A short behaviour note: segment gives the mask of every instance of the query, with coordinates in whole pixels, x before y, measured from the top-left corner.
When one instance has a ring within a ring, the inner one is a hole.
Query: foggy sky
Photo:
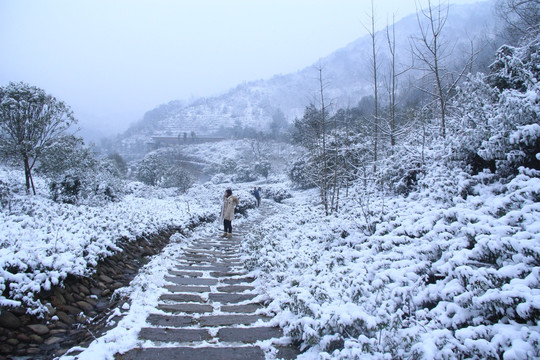
[[[130,124],[140,120],[146,111],[166,102],[220,94],[245,81],[270,78],[274,75],[295,72],[366,34],[363,24],[369,24],[371,0],[0,0],[0,87],[11,81],[23,81],[42,88],[71,106],[83,129],[96,129],[107,135],[124,131]],[[416,11],[415,0],[374,0],[378,29],[384,28],[394,13],[397,20]],[[453,0],[452,3],[469,3],[475,0]]]

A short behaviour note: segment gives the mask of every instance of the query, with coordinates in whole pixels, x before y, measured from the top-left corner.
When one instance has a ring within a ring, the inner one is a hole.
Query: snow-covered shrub
[[[398,194],[406,196],[417,188],[418,182],[426,170],[422,163],[421,154],[416,148],[412,152],[411,149],[400,148],[398,152],[387,158],[382,161],[379,167],[379,176],[383,186],[387,189]]]
[[[247,165],[240,165],[236,167],[235,172],[232,178],[234,182],[249,182],[257,180],[257,176],[251,167]]]
[[[306,161],[302,159],[298,159],[298,160],[294,162],[291,166],[288,171],[289,178],[296,187],[300,189],[305,189],[314,188],[315,184],[312,179],[307,176],[307,169],[308,165]]]
[[[490,124],[490,119],[496,116],[498,98],[500,94],[497,88],[492,86],[485,81],[485,75],[481,74],[477,74],[472,76],[458,88],[457,95],[452,103],[450,115],[447,122],[448,138],[448,142],[452,149],[453,160],[462,162],[464,167],[469,167],[472,173],[476,174],[488,168],[493,172],[495,171],[495,162],[484,159],[478,154],[478,151],[484,141],[490,138],[493,130]]]
[[[3,208],[4,207],[8,204],[12,197],[12,194],[9,185],[5,182],[1,180],[0,181],[0,204]]]
[[[236,160],[229,158],[227,159],[226,159],[220,164],[219,165],[218,171],[227,174],[235,174],[237,171],[238,164]]]
[[[128,171],[128,167],[126,161],[122,157],[122,156],[117,153],[109,154],[105,159],[102,160],[102,166],[107,167],[109,172],[115,176],[121,178],[126,178]]]
[[[248,189],[242,189],[240,190],[233,190],[233,194],[239,199],[239,205],[235,207],[235,213],[243,216],[247,215],[248,210],[256,208],[256,200],[255,198]]]
[[[265,160],[260,160],[262,161],[258,161],[253,164],[253,172],[258,175],[268,178],[271,168],[271,163]]]
[[[38,196],[26,196],[20,170],[12,173],[1,166],[0,171],[0,181],[11,184],[13,188],[21,189],[20,193],[13,193],[13,198],[9,209],[0,208],[0,221],[3,230],[0,234],[0,307],[24,306],[29,314],[40,314],[48,311],[46,305],[35,299],[38,293],[61,283],[68,275],[85,276],[90,275],[100,260],[118,251],[118,241],[133,241],[139,237],[155,233],[171,227],[179,228],[187,232],[202,221],[209,221],[215,218],[216,209],[210,206],[208,192],[202,187],[183,197],[179,197],[176,191],[148,186],[141,183],[131,183],[126,186],[126,194],[115,202],[103,202],[100,207],[90,205],[85,201],[72,204],[53,202],[47,195],[47,180],[37,176],[34,179]]]
[[[139,163],[137,168],[137,172],[136,176],[137,180],[149,185],[155,186],[159,184],[165,172],[167,167],[163,158],[156,153],[149,153]]]
[[[231,176],[221,173],[220,173],[213,175],[210,181],[214,184],[220,184],[230,182],[232,181]]]
[[[498,50],[495,62],[490,67],[491,72],[485,76],[480,74],[472,78],[462,86],[454,104],[454,115],[450,119],[449,123],[454,135],[450,141],[453,145],[455,153],[459,159],[464,159],[475,173],[487,167],[505,177],[515,175],[521,165],[539,169],[540,163],[536,157],[540,150],[540,143],[535,126],[540,120],[540,72],[537,67],[540,60],[540,38],[537,37],[525,45],[516,48],[505,45]]]
[[[164,174],[163,181],[161,186],[168,188],[172,187],[177,188],[180,192],[185,192],[196,182],[192,175],[181,166],[171,166]]]
[[[263,189],[262,190],[262,195],[261,193],[262,198],[269,198],[274,200],[275,202],[280,203],[284,200],[292,197],[292,195],[289,190],[281,186],[267,186]]]
[[[69,204],[74,204],[78,201],[82,187],[81,181],[78,176],[69,174],[64,176],[62,180],[56,181],[51,181],[50,186],[51,197],[53,201],[58,202]]]
[[[96,169],[98,165],[98,161],[93,155],[89,147],[85,145],[83,139],[73,136],[64,136],[52,145],[46,148],[43,154],[42,159],[37,166],[38,173],[56,179],[64,177],[65,175],[82,174]]]
[[[537,240],[540,220],[540,172],[521,168],[519,175],[504,185],[493,181],[490,174],[470,175],[457,169],[449,172],[442,162],[432,162],[419,182],[419,188],[407,197],[384,198],[376,197],[369,199],[371,208],[383,208],[370,234],[363,231],[370,219],[362,219],[358,206],[343,206],[339,217],[322,217],[322,209],[312,205],[314,192],[295,195],[291,202],[249,234],[244,243],[248,255],[247,264],[259,273],[258,287],[270,300],[269,312],[276,315],[275,322],[282,325],[286,333],[301,343],[306,351],[305,358],[338,359],[398,359],[421,358],[441,359],[464,358],[539,358],[540,331],[536,323],[540,312],[539,293],[540,245]]]

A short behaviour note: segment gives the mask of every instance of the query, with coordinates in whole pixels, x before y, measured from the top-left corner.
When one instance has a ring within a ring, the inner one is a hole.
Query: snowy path
[[[242,237],[249,228],[249,223],[235,227],[234,237],[230,239],[221,238],[217,235],[192,239],[179,257],[175,267],[168,270],[166,292],[159,298],[159,304],[154,313],[150,313],[146,320],[148,327],[141,328],[138,339],[146,344],[142,349],[133,349],[115,358],[124,360],[155,359],[248,359],[252,360],[269,358],[295,359],[297,352],[292,348],[275,344],[287,343],[280,328],[268,326],[269,318],[256,314],[264,305],[258,301],[255,289],[251,284],[254,279],[249,276],[240,259],[239,247]],[[270,210],[261,208],[262,213]]]

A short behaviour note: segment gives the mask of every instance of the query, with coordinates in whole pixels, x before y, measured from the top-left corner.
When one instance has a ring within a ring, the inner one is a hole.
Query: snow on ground
[[[258,276],[257,287],[270,303],[268,310],[289,335],[300,341],[304,350],[303,359],[384,359],[423,358],[427,359],[484,358],[524,359],[540,357],[540,205],[540,181],[538,172],[521,169],[520,174],[507,184],[496,183],[489,172],[473,177],[455,170],[448,176],[446,168],[432,168],[420,182],[419,190],[406,197],[385,197],[366,194],[359,188],[350,189],[348,198],[340,201],[343,207],[337,215],[323,217],[316,190],[294,191],[277,177],[269,184],[261,183],[268,202],[272,194],[279,194],[278,212],[254,225],[244,244],[246,265]],[[42,304],[36,303],[33,294],[61,281],[68,274],[88,274],[99,259],[115,250],[118,238],[133,239],[169,226],[186,226],[199,218],[218,214],[223,189],[230,187],[245,202],[254,201],[249,192],[253,184],[207,183],[195,187],[183,195],[136,185],[120,202],[108,204],[102,208],[51,203],[43,192],[34,197],[22,195],[22,190],[16,188],[10,203],[0,212],[0,292],[9,281],[15,301],[0,297],[0,305],[24,303],[37,313],[43,310]],[[117,327],[95,341],[81,355],[81,359],[91,353],[106,359],[116,352],[140,345],[136,339],[149,311],[157,304],[164,274],[182,248],[183,238],[174,236],[174,241],[144,267],[128,288],[119,290],[117,295],[129,297],[130,303]],[[0,180],[8,184],[21,183],[22,173],[1,169]],[[205,152],[204,156],[227,153],[221,146]],[[216,231],[217,223],[194,231]],[[38,190],[47,188],[38,178]]]
[[[186,194],[178,195],[170,190],[149,188],[138,183],[132,184],[130,193],[126,195],[118,202],[110,202],[100,207],[95,206],[62,204],[51,201],[45,193],[46,183],[37,177],[36,185],[40,193],[35,196],[25,196],[23,190],[17,188],[9,204],[4,207],[0,213],[0,222],[2,226],[0,233],[0,294],[9,286],[10,300],[0,295],[0,306],[15,306],[22,304],[28,307],[30,313],[39,314],[46,310],[45,305],[36,300],[34,295],[62,282],[67,275],[89,275],[100,259],[108,256],[118,250],[117,242],[121,240],[134,240],[138,237],[152,234],[169,227],[179,227],[185,229],[205,218],[219,215],[221,190],[200,188],[195,188]],[[2,180],[9,184],[19,184],[24,177],[20,171],[10,171],[4,168],[0,175]]]
[[[483,359],[490,358],[521,359],[540,357],[540,206],[540,180],[537,172],[525,170],[508,184],[481,184],[491,176],[486,173],[473,179],[457,171],[441,180],[435,168],[422,182],[424,188],[406,198],[371,198],[369,208],[360,199],[360,191],[351,190],[352,195],[339,216],[322,217],[323,210],[316,205],[317,191],[294,193],[294,197],[283,202],[282,211],[261,223],[248,237],[245,246],[249,267],[258,273],[258,288],[271,303],[268,311],[276,314],[275,322],[284,327],[287,334],[300,341],[306,350],[301,359],[401,359],[406,358],[445,359],[464,358]],[[460,193],[465,186],[473,187],[465,200]]]

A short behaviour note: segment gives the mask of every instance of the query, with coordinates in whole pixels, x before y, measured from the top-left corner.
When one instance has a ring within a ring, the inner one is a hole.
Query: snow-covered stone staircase
[[[267,325],[269,318],[256,314],[264,305],[256,301],[256,294],[251,284],[254,279],[249,277],[239,257],[239,246],[243,230],[241,226],[233,238],[222,238],[218,236],[194,240],[179,259],[176,268],[170,269],[166,288],[168,292],[161,296],[157,312],[149,315],[146,322],[152,326],[142,329],[138,338],[152,344],[141,349],[134,349],[122,355],[118,355],[117,359],[128,360],[151,359],[209,359],[222,360],[247,359],[251,360],[264,359],[294,359],[298,353],[293,347],[277,345],[286,341],[280,328]]]

